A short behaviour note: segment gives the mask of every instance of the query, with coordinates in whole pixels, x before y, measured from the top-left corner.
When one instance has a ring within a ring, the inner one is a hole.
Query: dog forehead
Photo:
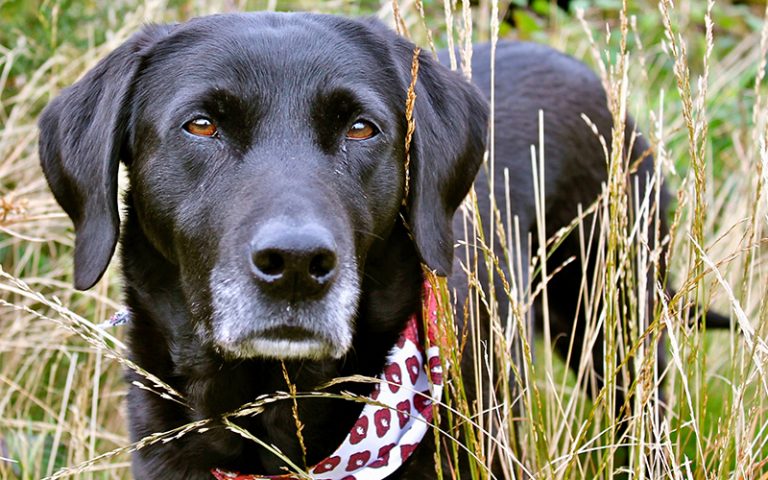
[[[328,15],[297,13],[259,12],[248,14],[232,14],[201,17],[177,26],[170,35],[144,53],[145,69],[152,70],[164,77],[198,79],[231,79],[241,82],[245,79],[256,79],[264,81],[295,83],[325,82],[339,80],[375,82],[396,76],[389,52],[389,41],[367,22]]]
[[[407,85],[400,77],[392,45],[394,36],[376,21],[363,21],[327,15],[282,13],[218,15],[196,19],[176,26],[170,34],[142,52],[142,62],[133,90],[132,113],[135,124],[152,124],[161,131],[172,129],[185,117],[200,113],[246,119],[261,118],[259,125],[299,118],[311,119],[326,114],[329,106],[337,106],[338,92],[344,92],[344,99],[356,98],[349,108],[359,107],[378,115],[382,121],[395,122],[404,108]]]

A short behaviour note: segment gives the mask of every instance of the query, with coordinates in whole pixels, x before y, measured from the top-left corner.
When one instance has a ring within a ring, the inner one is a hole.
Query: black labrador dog
[[[287,389],[284,372],[300,391],[310,391],[338,376],[379,374],[407,319],[421,308],[422,262],[442,276],[454,272],[454,214],[472,185],[485,154],[489,113],[490,47],[476,46],[473,65],[474,86],[425,53],[420,53],[409,166],[406,173],[407,100],[415,46],[375,21],[309,14],[258,13],[203,17],[178,25],[148,25],[47,106],[40,120],[40,157],[50,188],[75,225],[75,287],[89,289],[103,275],[120,236],[126,304],[130,310],[129,353],[136,363],[185,395],[186,407],[132,385],[128,397],[131,436],[136,440],[204,418],[216,418],[261,395]],[[543,109],[546,128],[546,203],[549,234],[574,219],[578,202],[588,205],[596,199],[606,175],[603,148],[580,114],[587,114],[610,145],[611,119],[601,81],[583,64],[541,45],[505,42],[498,44],[495,127],[496,172],[509,168],[513,211],[525,232],[535,223],[529,146],[538,142],[538,111]],[[270,451],[222,427],[141,448],[133,457],[135,478],[210,479],[214,468],[264,475],[283,474],[284,463]],[[314,465],[333,451],[348,434],[362,408],[359,404],[324,397],[297,401],[307,465]],[[258,415],[238,419],[237,424],[300,465],[304,456],[291,401],[275,403]],[[553,321],[555,333],[570,336],[578,294],[575,263],[553,285],[559,297]],[[389,478],[434,478],[433,441],[428,441]],[[126,165],[130,180],[122,226],[118,216],[117,177],[120,160]],[[631,158],[640,159],[649,147],[641,138],[632,145]],[[488,201],[487,181],[477,183],[481,203]],[[646,157],[638,171],[649,172],[653,162]],[[371,386],[344,386],[365,395]],[[578,244],[563,248],[566,256],[577,253]],[[143,378],[129,371],[130,383]],[[452,280],[461,285],[460,271]]]

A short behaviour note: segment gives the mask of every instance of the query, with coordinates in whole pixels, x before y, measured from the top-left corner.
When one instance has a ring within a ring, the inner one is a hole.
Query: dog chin
[[[324,360],[341,358],[349,349],[336,345],[332,345],[323,339],[309,339],[301,340],[253,338],[235,345],[217,345],[219,351],[226,358],[232,360],[258,358],[278,360]]]

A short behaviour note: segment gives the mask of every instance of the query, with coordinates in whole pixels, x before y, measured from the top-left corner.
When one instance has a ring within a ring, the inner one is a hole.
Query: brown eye
[[[190,133],[197,136],[206,137],[213,137],[217,132],[217,128],[209,119],[202,117],[193,120],[189,122],[184,125],[184,129]]]
[[[368,139],[376,135],[377,129],[371,123],[364,120],[356,120],[352,125],[346,134],[347,139],[359,140],[363,140]]]

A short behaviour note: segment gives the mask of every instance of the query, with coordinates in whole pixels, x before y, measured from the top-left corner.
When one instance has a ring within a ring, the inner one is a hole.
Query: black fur
[[[299,391],[309,391],[335,377],[354,374],[376,376],[409,315],[420,309],[421,261],[442,275],[450,274],[454,257],[453,216],[482,163],[488,119],[489,47],[475,49],[474,76],[478,89],[422,52],[416,94],[415,131],[411,147],[410,192],[404,209],[406,102],[414,46],[376,22],[318,15],[262,13],[205,17],[178,26],[147,26],[48,106],[40,120],[42,165],[54,195],[76,225],[75,285],[89,289],[103,273],[113,253],[119,229],[116,193],[118,162],[126,164],[130,180],[121,239],[126,303],[132,315],[129,333],[131,359],[187,396],[189,409],[131,385],[128,400],[131,434],[134,441],[202,418],[219,417],[262,394],[286,389],[279,359],[239,355],[222,347],[223,331],[247,332],[236,342],[247,343],[283,304],[314,313],[318,318],[287,318],[322,336],[353,331],[351,346],[339,358],[286,358],[286,368]],[[545,110],[548,234],[575,217],[577,203],[591,204],[606,176],[602,148],[579,115],[586,112],[608,139],[611,122],[601,84],[585,65],[545,47],[520,43],[500,43],[497,55],[496,118],[496,172],[510,168],[514,211],[526,231],[534,222],[529,146],[537,141],[537,111]],[[349,318],[334,318],[335,296],[326,307],[313,297],[280,304],[252,285],[249,247],[264,224],[276,218],[320,225],[333,232],[336,250],[360,288]],[[280,462],[267,451],[220,427],[140,450],[134,455],[133,470],[137,478],[210,479],[212,467],[266,474],[282,473]],[[309,466],[335,450],[360,412],[360,405],[327,398],[299,401]],[[289,402],[282,402],[238,423],[300,464],[302,458]],[[563,296],[562,309],[555,308],[554,330],[569,336],[577,290],[568,270],[551,288]],[[432,441],[428,441],[393,478],[433,478]],[[201,139],[184,131],[184,124],[202,115],[218,125],[218,137]],[[365,141],[346,140],[345,131],[360,117],[376,125],[379,134]],[[482,211],[487,211],[487,181],[477,181]],[[632,150],[635,159],[648,147],[641,139]],[[462,285],[461,273],[454,268],[453,285]],[[346,384],[345,388],[365,393],[366,386]],[[142,379],[130,371],[130,382]],[[642,173],[653,164],[646,158]]]

